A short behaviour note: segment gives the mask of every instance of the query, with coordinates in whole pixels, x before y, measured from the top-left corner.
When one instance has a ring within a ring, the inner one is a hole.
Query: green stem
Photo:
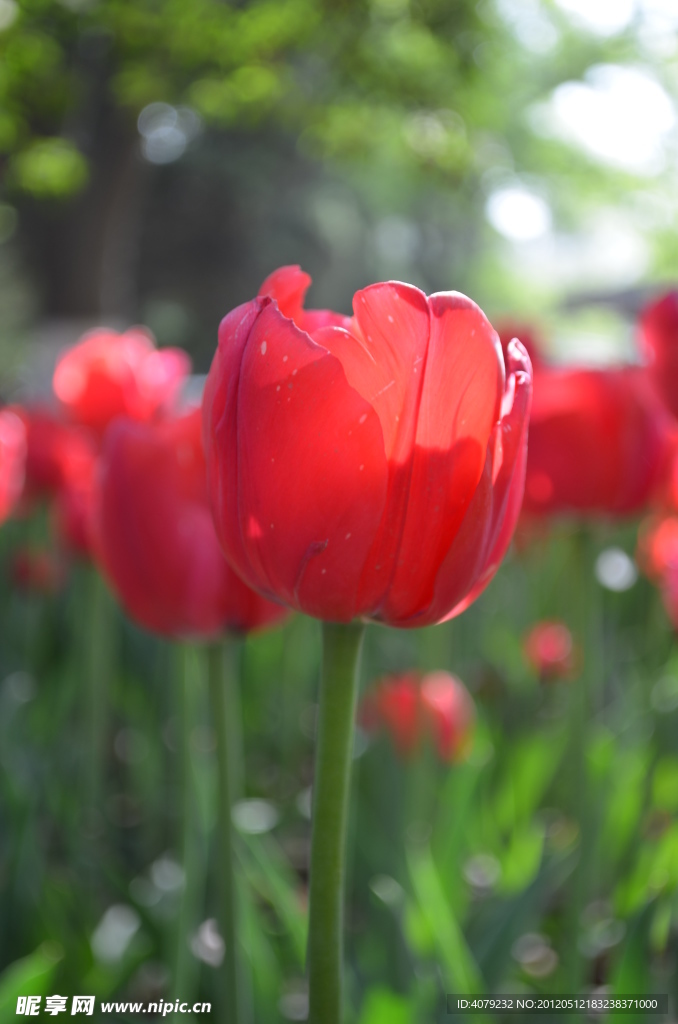
[[[110,610],[110,598],[103,580],[97,571],[90,567],[88,571],[87,592],[89,607],[86,613],[87,624],[85,661],[86,753],[86,768],[84,781],[87,827],[96,835],[103,820],[102,810],[104,769],[105,762],[108,700],[111,674],[112,653],[111,649],[112,629]]]
[[[584,655],[581,674],[572,684],[569,728],[570,736],[570,762],[568,766],[572,789],[573,806],[578,809],[579,839],[579,856],[571,878],[566,925],[567,944],[563,961],[563,969],[568,991],[575,993],[582,991],[585,979],[585,962],[579,946],[582,913],[595,885],[595,793],[592,789],[587,764],[587,750],[590,740],[590,722],[596,703],[601,700],[600,688],[604,673],[600,652],[600,608],[593,573],[595,547],[588,532],[583,531],[575,537],[578,578],[576,635],[583,646]]]
[[[239,952],[237,903],[235,882],[234,833],[231,814],[233,804],[241,793],[242,779],[242,755],[235,644],[227,641],[208,649],[208,678],[210,701],[217,746],[217,800],[219,911],[219,925],[225,945],[222,994],[225,1024],[246,1024],[250,1016],[244,985],[244,970]]]
[[[311,853],[308,965],[309,979],[309,1024],[340,1024],[342,1017],[343,942],[343,895],[345,872],[347,818],[359,658],[365,626],[355,623],[347,625],[323,623],[323,658],[314,785]]]
[[[190,948],[190,936],[197,925],[201,883],[201,839],[198,812],[198,798],[191,746],[191,734],[197,722],[197,710],[199,683],[199,652],[189,646],[178,647],[178,719],[182,806],[180,823],[184,880],[178,917],[172,992],[172,999],[191,1002],[197,978],[197,962]],[[178,1021],[181,1015],[175,1015],[174,1019]]]

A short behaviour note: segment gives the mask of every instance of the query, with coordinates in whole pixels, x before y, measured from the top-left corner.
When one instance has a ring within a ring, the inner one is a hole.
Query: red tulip
[[[277,302],[279,311],[286,317],[292,320],[301,329],[310,334],[319,329],[330,326],[340,327],[350,331],[352,326],[352,318],[329,310],[307,310],[303,308],[306,293],[312,282],[312,278],[297,265],[280,267],[267,277],[259,290],[259,297],[269,297]]]
[[[205,434],[212,507],[223,550],[239,575],[259,591],[319,618],[346,622],[360,616],[399,626],[422,626],[458,613],[475,599],[494,574],[508,546],[521,503],[531,384],[530,362],[520,344],[510,345],[507,382],[498,337],[480,309],[459,292],[428,296],[412,286],[392,282],[376,284],[356,294],[352,319],[329,313],[305,313],[300,303],[309,279],[296,268],[283,268],[264,286],[269,293],[233,310],[223,321],[204,399]]]
[[[171,405],[190,369],[190,362],[186,353],[178,349],[155,349],[151,338],[142,328],[135,328],[122,334],[103,329],[92,332],[64,354],[57,364],[53,379],[54,392],[72,421],[101,434],[115,417],[124,416],[133,420],[146,421]]]
[[[674,562],[667,570],[662,581],[661,591],[663,603],[668,616],[675,630],[678,630],[678,566]]]
[[[637,561],[648,577],[657,582],[661,582],[672,565],[678,566],[678,515],[659,515],[651,517],[643,524],[639,534]]]
[[[206,470],[201,438],[201,418],[199,409],[184,416],[152,424],[140,424],[121,419],[109,428],[103,446],[94,501],[93,527],[96,554],[105,575],[131,617],[152,631],[175,637],[212,637],[226,630],[243,631],[258,628],[280,619],[285,613],[281,607],[269,603],[249,589],[228,566],[220,550],[207,501]]]
[[[29,505],[36,500],[55,497],[72,467],[93,458],[96,448],[93,439],[83,430],[65,423],[61,418],[46,408],[40,407],[27,408],[15,406],[11,409],[21,420],[25,428],[27,445],[25,483],[22,498]]]
[[[674,627],[678,630],[678,516],[674,515],[659,515],[649,518],[643,525],[640,532],[638,546],[638,562],[646,574],[659,588],[666,611]]]
[[[73,554],[89,557],[92,553],[92,507],[97,457],[95,451],[83,451],[79,453],[71,453],[72,457],[65,462],[62,483],[56,495],[54,506],[54,516],[57,534],[63,546]]]
[[[671,413],[678,418],[678,291],[673,290],[648,306],[641,314],[640,323],[641,344],[649,363],[648,370],[656,390]]]
[[[524,505],[525,511],[536,515],[562,512],[619,515],[636,512],[646,504],[658,486],[666,467],[669,439],[667,418],[654,399],[644,372],[637,367],[614,369],[540,369],[535,375]]]
[[[372,732],[384,726],[389,733],[400,756],[406,757],[414,753],[426,736],[432,741],[440,758],[448,762],[460,759],[468,752],[475,716],[473,701],[464,686],[455,676],[443,671],[432,672],[423,676],[415,671],[382,679],[364,698],[360,716],[363,726]]]
[[[458,678],[442,670],[424,675],[421,686],[421,698],[424,716],[428,721],[428,727],[432,735],[440,758],[445,761],[459,760],[469,752],[472,731],[475,718],[474,704],[468,692]]]
[[[4,521],[13,509],[22,492],[24,481],[27,446],[25,425],[12,409],[7,408],[0,411],[0,522]]]
[[[395,675],[381,681],[363,699],[360,714],[361,724],[369,731],[375,731],[384,726],[391,735],[397,750],[401,755],[407,755],[413,752],[419,741],[420,735],[420,676],[415,671],[399,675]]]
[[[572,676],[576,667],[576,656],[571,632],[563,622],[552,620],[537,623],[527,634],[524,644],[525,655],[527,660],[541,679],[546,681]]]
[[[33,591],[49,594],[55,593],[63,587],[65,580],[65,574],[64,567],[51,551],[25,547],[15,551],[10,564],[10,570],[13,583],[22,590]]]
[[[97,455],[97,443],[88,431],[65,423],[50,411],[43,408],[26,409],[17,406],[12,408],[24,426],[27,440],[26,471],[21,497],[23,510],[28,512],[36,501],[47,499],[51,502],[56,531],[63,547],[81,556],[90,554],[89,523],[93,474]]]

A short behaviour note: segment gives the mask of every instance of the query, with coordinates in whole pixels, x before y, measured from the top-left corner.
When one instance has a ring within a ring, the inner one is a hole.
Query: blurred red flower
[[[11,513],[23,490],[26,465],[27,441],[25,425],[19,416],[10,408],[0,409],[0,522],[4,521]]]
[[[181,417],[146,425],[122,419],[111,425],[104,441],[94,497],[93,528],[95,551],[103,572],[131,617],[152,631],[175,637],[213,637],[225,631],[246,631],[273,623],[287,614],[282,607],[270,603],[248,588],[229,567],[220,551],[207,500],[206,469],[202,445],[200,409]]]
[[[639,531],[637,557],[638,563],[647,576],[658,586],[668,615],[675,628],[678,629],[678,515],[657,513],[645,520]]]
[[[577,668],[577,657],[571,632],[564,622],[556,620],[541,621],[533,626],[525,637],[524,650],[528,662],[543,681],[548,681],[572,676]]]
[[[96,440],[87,430],[65,423],[61,417],[44,407],[25,408],[15,405],[12,410],[24,425],[27,443],[25,480],[21,495],[22,509],[29,513],[35,501],[48,500],[51,504],[58,537],[67,550],[80,555],[90,554],[89,524],[92,484],[98,448]]]
[[[55,593],[63,587],[66,579],[65,568],[53,552],[45,549],[39,549],[28,547],[22,547],[13,554],[10,563],[10,574],[13,583],[21,589],[49,594]]]
[[[424,675],[421,685],[421,700],[425,719],[428,723],[439,755],[443,760],[450,761],[457,760],[467,755],[470,749],[472,728],[475,720],[475,711],[473,701],[466,689],[457,677],[444,671],[438,671]]]
[[[66,476],[71,472],[71,467],[93,458],[97,448],[93,439],[86,431],[64,422],[61,416],[42,406],[26,407],[12,405],[11,410],[19,417],[24,425],[27,443],[25,482],[22,495],[23,501],[29,505],[36,500],[54,497],[60,489]]]
[[[649,578],[656,582],[661,582],[670,568],[674,565],[678,568],[678,514],[657,514],[647,518],[641,526],[638,539],[637,562]]]
[[[643,508],[658,488],[666,469],[669,447],[669,419],[655,399],[644,370],[634,367],[607,369],[555,369],[543,367],[535,373],[524,503],[525,513],[538,515],[565,512],[616,515],[630,514]]]
[[[74,452],[71,458],[66,461],[61,485],[55,497],[54,508],[54,518],[57,534],[64,548],[72,554],[88,557],[92,555],[92,507],[97,455],[94,451],[83,450],[76,456]]]
[[[119,415],[141,422],[151,419],[160,411],[170,407],[190,369],[190,358],[180,349],[156,349],[150,335],[143,328],[134,328],[122,334],[103,329],[93,331],[64,353],[58,362],[53,377],[54,392],[71,420],[101,435],[109,423]]]
[[[389,732],[399,753],[405,755],[411,753],[418,744],[421,728],[420,717],[420,674],[414,671],[388,677],[375,685],[363,698],[359,714],[360,723],[369,731],[375,731],[384,726]]]
[[[640,315],[640,334],[641,346],[648,361],[648,371],[656,391],[672,414],[678,418],[678,290],[669,292],[646,307]]]
[[[498,337],[478,306],[457,292],[428,297],[412,286],[392,282],[373,285],[354,295],[354,317],[303,310],[302,299],[310,279],[295,266],[278,270],[263,287],[269,293],[233,310],[220,325],[219,344],[208,379],[203,407],[211,498],[217,530],[229,561],[253,588],[319,618],[343,622],[362,616],[397,626],[421,626],[461,612],[493,577],[509,543],[521,503],[531,384],[530,362],[520,344],[510,345],[507,382]]]
[[[413,671],[388,677],[378,682],[363,698],[360,711],[360,722],[370,732],[384,727],[390,735],[399,754],[405,757],[415,753],[425,737],[432,741],[440,758],[445,761],[460,760],[469,751],[475,717],[474,704],[465,687],[455,676],[441,670],[424,675]]]

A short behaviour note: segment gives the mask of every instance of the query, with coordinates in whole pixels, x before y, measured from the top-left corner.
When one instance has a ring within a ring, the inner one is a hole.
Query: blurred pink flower
[[[571,677],[575,673],[577,666],[577,654],[569,628],[560,620],[545,620],[534,625],[527,634],[524,641],[524,650],[527,660],[542,680],[546,681]]]
[[[189,355],[179,349],[156,349],[151,336],[142,328],[133,328],[122,335],[106,329],[93,331],[64,353],[58,362],[53,377],[54,392],[71,420],[101,435],[109,423],[119,416],[146,422],[173,403],[184,380],[190,371]]]
[[[411,756],[419,747],[425,736],[433,742],[440,759],[447,762],[459,760],[467,754],[470,747],[475,716],[474,704],[468,692],[458,678],[444,671],[437,671],[423,675],[414,671],[382,678],[364,697],[360,712],[360,721],[365,729],[372,732],[384,727],[390,734],[398,753],[403,757]]]

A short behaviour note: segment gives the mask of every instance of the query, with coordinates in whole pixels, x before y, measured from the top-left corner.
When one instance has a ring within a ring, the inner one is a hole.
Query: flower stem
[[[86,678],[85,708],[86,720],[86,768],[84,776],[86,819],[86,825],[92,835],[98,835],[103,819],[102,806],[106,751],[106,739],[112,658],[112,637],[111,602],[104,581],[96,570],[89,568],[86,579],[89,610],[84,619],[86,626],[85,674]]]
[[[190,936],[197,925],[202,882],[201,843],[195,773],[191,748],[191,734],[197,722],[201,663],[199,650],[183,644],[178,650],[178,708],[180,779],[182,800],[181,819],[182,865],[184,873],[184,882],[178,916],[172,997],[184,1001],[191,1000],[197,982],[197,963],[190,947]],[[178,1014],[172,1019],[179,1020]]]
[[[217,784],[217,800],[219,911],[219,924],[225,947],[223,978],[224,1021],[228,1024],[246,1024],[250,1018],[244,985],[243,969],[239,952],[234,853],[234,838],[231,814],[233,804],[240,794],[242,782],[242,757],[235,643],[230,640],[211,646],[208,651],[208,675],[211,710],[216,734],[218,779]]]
[[[596,873],[596,810],[587,761],[587,751],[591,738],[590,721],[602,696],[599,692],[600,680],[604,680],[604,666],[601,662],[601,611],[592,571],[595,558],[594,538],[584,530],[574,538],[577,575],[576,630],[585,651],[580,676],[572,683],[569,727],[570,749],[567,769],[571,784],[573,805],[576,810],[580,835],[578,858],[570,880],[565,923],[566,944],[562,964],[568,990],[574,993],[583,991],[586,964],[580,947],[581,917],[591,892]]]
[[[323,657],[314,784],[311,855],[309,943],[308,950],[309,994],[309,1024],[340,1024],[342,1017],[343,945],[343,895],[345,872],[347,818],[359,658],[365,626],[357,623],[347,625],[323,623]]]

